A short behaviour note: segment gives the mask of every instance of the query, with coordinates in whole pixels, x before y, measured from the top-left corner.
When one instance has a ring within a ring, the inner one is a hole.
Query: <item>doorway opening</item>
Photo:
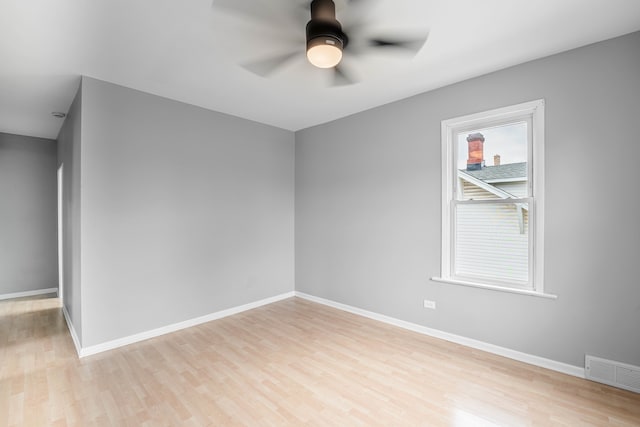
[[[63,259],[64,255],[64,232],[63,228],[64,218],[64,211],[63,207],[64,203],[63,192],[64,187],[63,183],[64,171],[64,165],[60,164],[57,171],[57,224],[58,246],[58,296],[62,306],[64,303],[64,263]]]

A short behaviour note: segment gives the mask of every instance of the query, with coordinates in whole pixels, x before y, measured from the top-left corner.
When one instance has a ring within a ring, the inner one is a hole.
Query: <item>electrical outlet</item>
[[[425,298],[424,303],[424,308],[435,309],[436,309],[436,303],[435,301],[427,300]]]

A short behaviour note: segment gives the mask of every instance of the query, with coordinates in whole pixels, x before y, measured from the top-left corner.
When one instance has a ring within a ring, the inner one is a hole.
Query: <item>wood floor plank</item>
[[[0,426],[393,426],[640,426],[640,395],[558,373],[422,335],[306,301],[293,298],[160,337],[78,360],[56,298],[40,296],[0,302]]]

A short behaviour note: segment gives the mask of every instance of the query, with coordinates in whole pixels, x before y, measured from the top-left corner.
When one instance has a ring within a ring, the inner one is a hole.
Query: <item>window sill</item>
[[[430,280],[437,282],[478,288],[496,291],[512,293],[523,295],[532,296],[550,299],[558,299],[557,295],[534,291],[492,285],[458,280],[454,279],[437,277],[432,277]]]

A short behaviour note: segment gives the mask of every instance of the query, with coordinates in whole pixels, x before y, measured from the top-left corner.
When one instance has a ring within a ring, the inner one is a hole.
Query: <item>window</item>
[[[543,156],[544,152],[544,102],[539,100],[504,108],[442,121],[442,169],[443,173],[442,202],[442,266],[441,277],[433,279],[438,281],[543,296],[543,223],[544,202],[543,198],[544,178]]]

